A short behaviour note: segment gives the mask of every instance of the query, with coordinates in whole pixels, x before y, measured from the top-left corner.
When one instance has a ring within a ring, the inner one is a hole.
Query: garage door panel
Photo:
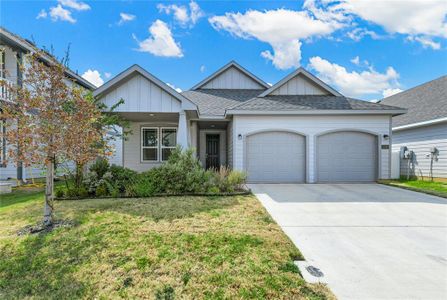
[[[246,167],[248,175],[248,181],[253,182],[305,182],[305,138],[300,135],[288,132],[274,131],[276,132],[268,132],[260,133],[247,137]]]
[[[377,177],[377,140],[375,136],[361,132],[347,131],[345,132],[336,132],[320,136],[317,140],[317,171],[318,181],[323,182],[343,182],[374,181]]]

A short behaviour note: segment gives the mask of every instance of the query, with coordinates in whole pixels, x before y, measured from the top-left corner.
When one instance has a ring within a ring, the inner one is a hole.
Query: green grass
[[[380,182],[390,185],[406,188],[417,191],[435,195],[447,198],[447,182],[437,182],[418,180],[407,180],[402,179],[398,180],[385,180]]]
[[[41,218],[44,193],[33,191],[16,191],[13,195],[1,196],[0,223],[0,299],[30,298],[35,299],[97,298],[102,299],[118,298],[181,299],[334,299],[326,286],[306,284],[300,276],[299,270],[292,264],[293,259],[303,257],[253,196],[221,197],[169,197],[138,199],[100,199],[56,202],[57,218],[74,220],[77,226],[70,228],[59,228],[45,235],[17,236],[16,232],[25,225],[37,223]]]

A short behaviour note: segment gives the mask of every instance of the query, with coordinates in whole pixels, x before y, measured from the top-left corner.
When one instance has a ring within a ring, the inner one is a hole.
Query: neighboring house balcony
[[[11,90],[14,83],[10,80],[3,78],[0,77],[0,100],[3,101],[11,101],[12,99],[12,94]]]

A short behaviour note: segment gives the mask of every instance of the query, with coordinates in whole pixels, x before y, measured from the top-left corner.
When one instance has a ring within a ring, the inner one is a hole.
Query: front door
[[[208,169],[213,168],[218,169],[220,166],[219,148],[220,135],[218,134],[207,134],[206,137],[206,168]]]

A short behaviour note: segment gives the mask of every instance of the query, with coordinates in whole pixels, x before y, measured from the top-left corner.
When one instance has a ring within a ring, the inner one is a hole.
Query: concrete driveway
[[[310,264],[319,268],[324,274],[324,280],[339,299],[447,299],[447,199],[376,184],[254,184],[249,186],[271,215],[300,250]]]

